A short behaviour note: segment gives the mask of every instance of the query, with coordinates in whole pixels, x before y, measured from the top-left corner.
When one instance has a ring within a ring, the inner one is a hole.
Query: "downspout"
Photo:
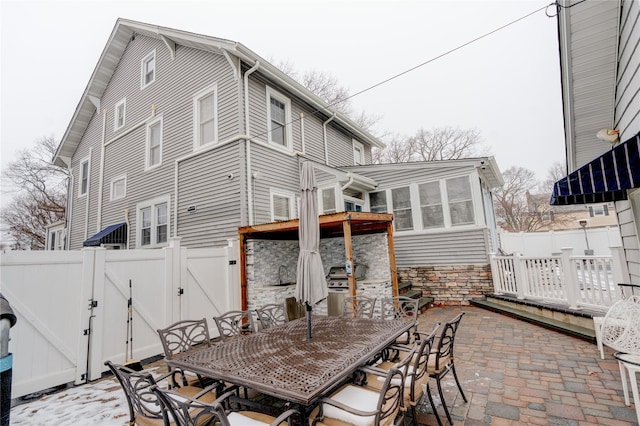
[[[105,108],[103,112],[102,138],[101,142],[100,171],[99,177],[98,196],[97,216],[96,225],[96,232],[100,232],[101,228],[102,212],[103,184],[104,176],[105,150],[106,128],[106,121],[107,109]]]
[[[324,122],[323,123],[323,139],[324,143],[325,159],[325,165],[329,165],[328,141],[327,134],[327,124],[334,120],[336,116],[336,115],[335,111],[334,113],[329,119]]]
[[[92,155],[93,147],[89,147],[89,174],[88,179],[87,192],[85,195],[86,198],[85,203],[85,219],[84,236],[83,240],[86,240],[88,237],[89,212],[90,203],[91,189],[91,171]],[[82,183],[80,181],[80,186]]]
[[[66,220],[66,228],[64,248],[66,250],[70,250],[70,243],[72,224],[71,217],[72,219],[73,197],[73,188],[74,180],[73,173],[71,165],[69,165],[68,170],[69,170],[68,187],[67,191],[68,197],[67,203]]]
[[[306,153],[305,139],[304,128],[304,113],[300,112],[299,114],[300,120],[300,126],[301,142],[302,154],[305,155]]]
[[[353,184],[354,180],[354,179],[353,175],[349,172],[348,171],[347,175],[349,178],[348,182],[340,188],[343,191],[348,188]]]
[[[620,15],[621,5],[619,0],[618,3],[616,19],[616,40],[615,57],[616,61],[614,69],[613,90],[614,95],[612,101],[612,119],[610,128],[615,130],[615,110],[617,90],[617,84],[619,60],[620,29]]]
[[[130,235],[130,227],[129,212],[129,208],[125,208],[124,213],[125,217],[125,221],[127,228],[127,232],[126,247],[127,251],[129,249]]]
[[[245,145],[246,153],[246,169],[247,189],[248,219],[249,225],[253,225],[254,220],[253,203],[253,191],[250,149],[251,140],[250,131],[249,106],[249,76],[260,67],[260,62],[256,61],[255,65],[246,72],[244,76],[245,111],[245,135],[248,137],[245,139],[246,147]]]

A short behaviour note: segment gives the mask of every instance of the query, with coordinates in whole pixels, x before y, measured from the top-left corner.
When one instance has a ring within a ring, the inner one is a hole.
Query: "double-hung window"
[[[217,120],[217,87],[214,83],[214,85],[197,94],[194,98],[194,149],[197,149],[205,145],[217,142],[218,137]]]
[[[291,150],[291,104],[290,100],[272,89],[267,88],[268,139],[271,144]]]
[[[166,244],[168,240],[169,222],[168,207],[169,201],[167,196],[162,198],[153,200],[138,206],[138,221],[139,225],[138,240],[138,246],[143,247],[152,247]]]
[[[395,222],[396,230],[401,231],[413,229],[413,223],[411,201],[411,194],[410,187],[397,188],[391,190],[392,201],[394,218]]]
[[[114,122],[114,131],[124,127],[125,123],[126,109],[126,98],[118,102],[115,107]]]
[[[334,187],[329,188],[325,188],[321,190],[322,200],[322,214],[331,214],[336,212],[336,192]]]
[[[146,138],[147,142],[146,151],[146,168],[149,169],[160,165],[162,161],[162,117],[160,117],[147,124],[147,134]]]
[[[473,224],[475,222],[474,215],[474,208],[470,183],[468,176],[446,179],[448,205],[451,219],[451,226],[457,226]]]
[[[364,145],[361,143],[355,140],[352,141],[353,149],[354,161],[354,165],[363,165],[365,162],[364,149]]]
[[[154,82],[156,78],[156,51],[154,50],[143,59],[141,65],[141,90],[148,86]]]
[[[295,194],[283,191],[277,191],[271,190],[271,221],[286,221],[295,218]]]
[[[423,228],[427,229],[432,228],[440,228],[444,227],[444,217],[442,200],[439,181],[418,184]]]
[[[120,176],[112,179],[111,184],[110,199],[111,201],[126,197],[126,187],[127,179],[125,174],[124,176]]]
[[[370,207],[371,212],[376,213],[388,213],[386,197],[386,191],[380,191],[378,192],[369,193]]]
[[[90,158],[85,158],[87,159],[82,160],[80,166],[80,171],[78,191],[78,196],[83,196],[87,194],[89,187],[90,165]]]

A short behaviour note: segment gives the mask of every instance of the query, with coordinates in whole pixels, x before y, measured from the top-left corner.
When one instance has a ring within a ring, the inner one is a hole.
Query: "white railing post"
[[[496,259],[496,254],[494,253],[489,253],[490,264],[492,273],[492,279],[494,287],[494,293],[497,294],[501,294],[502,292],[499,282],[499,279],[498,279],[500,272],[498,271],[498,267]]]
[[[528,286],[527,273],[524,259],[522,253],[514,253],[513,260],[515,275],[516,281],[515,279],[517,298],[525,300]]]
[[[571,258],[573,252],[573,248],[568,247],[564,247],[561,249],[562,253],[561,257],[563,276],[564,274],[564,290],[570,309],[578,309],[578,302],[580,298],[580,293],[577,276],[577,272],[574,264]]]
[[[623,247],[619,246],[611,246],[610,249],[612,256],[612,273],[615,284],[626,283],[630,283],[630,277],[625,256],[625,252]]]

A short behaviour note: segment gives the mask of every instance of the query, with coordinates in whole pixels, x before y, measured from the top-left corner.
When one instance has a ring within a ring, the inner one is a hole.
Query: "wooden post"
[[[239,238],[240,256],[240,275],[241,297],[241,310],[248,310],[248,292],[247,285],[246,262],[246,237],[244,234],[240,234]]]

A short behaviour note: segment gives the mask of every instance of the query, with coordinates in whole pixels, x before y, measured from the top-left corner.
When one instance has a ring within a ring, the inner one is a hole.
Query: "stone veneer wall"
[[[398,273],[399,284],[410,282],[413,289],[422,290],[424,296],[433,296],[435,305],[468,305],[471,299],[483,297],[486,293],[492,293],[494,289],[491,272],[491,265],[457,265],[400,267]]]

